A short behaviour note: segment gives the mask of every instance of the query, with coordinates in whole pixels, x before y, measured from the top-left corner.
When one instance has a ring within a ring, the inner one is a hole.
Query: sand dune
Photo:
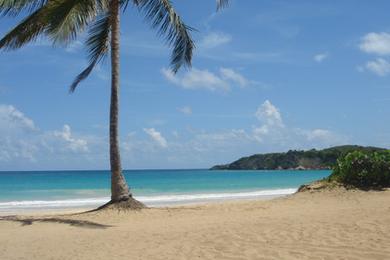
[[[247,201],[158,209],[149,209],[138,212],[125,212],[107,211],[76,215],[53,216],[15,217],[0,221],[0,259],[190,259],[390,259],[390,190],[377,192],[347,191],[340,189],[336,190],[311,193],[307,192],[268,201]]]

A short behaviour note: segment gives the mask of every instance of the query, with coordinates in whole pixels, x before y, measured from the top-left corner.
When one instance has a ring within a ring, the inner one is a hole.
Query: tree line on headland
[[[384,148],[359,146],[355,145],[346,145],[342,146],[338,146],[320,150],[313,149],[305,151],[301,150],[289,150],[288,152],[280,153],[257,154],[250,156],[241,158],[231,163],[222,165],[217,165],[210,168],[213,170],[284,170],[290,169],[305,170],[311,170],[332,169],[336,164],[338,158],[343,157],[352,152],[356,151],[367,152],[367,153],[382,152],[387,151]]]

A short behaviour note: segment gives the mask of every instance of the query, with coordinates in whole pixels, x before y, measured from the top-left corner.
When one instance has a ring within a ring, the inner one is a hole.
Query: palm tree
[[[120,12],[126,10],[129,4],[133,4],[146,18],[151,24],[152,28],[157,29],[160,36],[164,36],[168,44],[172,47],[171,68],[175,74],[182,66],[190,67],[194,48],[194,44],[190,33],[192,29],[186,25],[175,11],[170,0],[0,0],[0,15],[7,16],[15,16],[27,13],[27,17],[5,35],[0,41],[0,49],[11,50],[17,49],[37,39],[42,35],[47,36],[55,45],[62,44],[68,44],[84,31],[88,31],[85,43],[88,50],[89,64],[75,79],[70,87],[70,92],[74,92],[79,83],[87,78],[97,64],[103,60],[110,51],[111,59],[111,88],[110,121],[109,135],[110,139],[111,191],[111,201],[106,205],[113,205],[129,208],[141,208],[145,206],[133,198],[122,172],[118,136],[119,96],[119,58],[120,36]],[[217,10],[228,5],[228,0],[217,0]]]

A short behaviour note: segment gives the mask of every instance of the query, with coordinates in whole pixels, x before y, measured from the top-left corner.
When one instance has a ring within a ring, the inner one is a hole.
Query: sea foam
[[[172,194],[149,196],[135,196],[136,199],[144,203],[148,206],[164,206],[202,202],[226,200],[262,198],[268,198],[292,194],[298,190],[294,188],[287,189],[279,189],[265,190],[241,192],[217,193],[180,194]],[[15,211],[33,209],[31,210],[48,209],[84,208],[99,206],[109,201],[109,197],[101,197],[99,198],[71,199],[63,200],[44,200],[20,201],[0,202],[0,211]]]

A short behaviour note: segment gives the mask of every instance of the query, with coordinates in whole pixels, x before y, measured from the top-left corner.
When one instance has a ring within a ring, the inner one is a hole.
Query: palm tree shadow
[[[56,217],[42,218],[34,217],[33,219],[32,217],[28,218],[21,218],[17,216],[3,216],[5,217],[0,217],[0,221],[7,221],[18,222],[22,224],[22,226],[32,225],[32,224],[36,222],[43,223],[49,223],[66,224],[72,226],[84,228],[101,229],[105,229],[113,226],[98,223],[90,221],[83,220],[69,219]]]

